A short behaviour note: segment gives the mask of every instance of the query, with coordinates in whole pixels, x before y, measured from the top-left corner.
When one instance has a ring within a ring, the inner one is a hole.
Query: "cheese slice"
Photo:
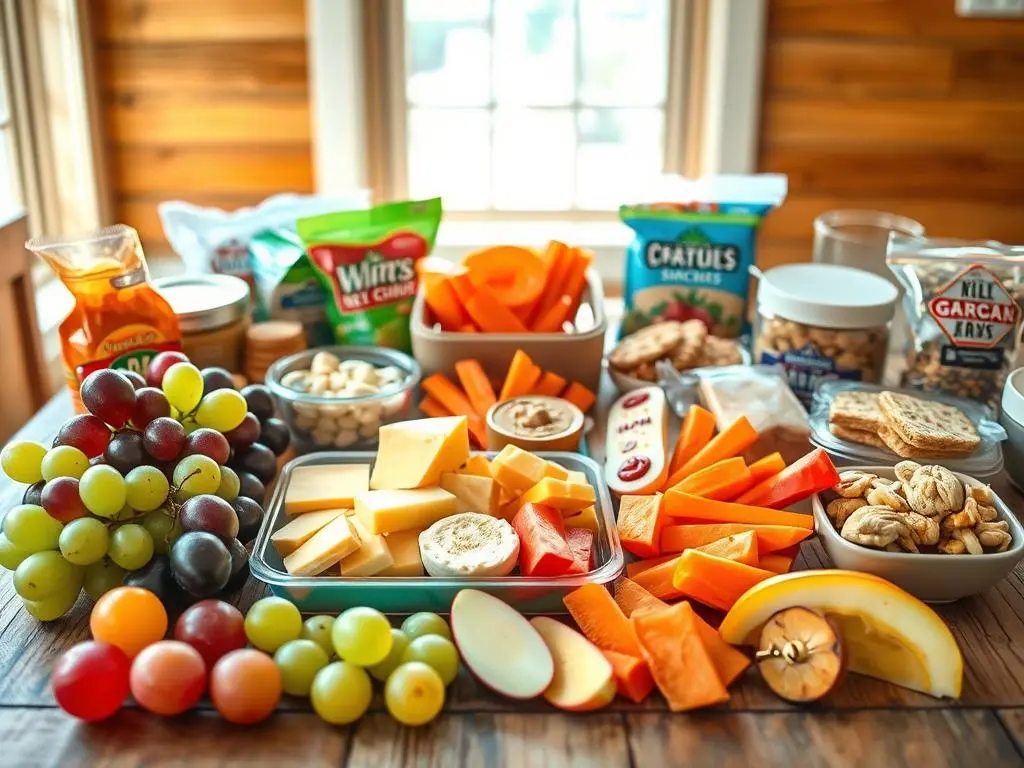
[[[580,484],[588,484],[588,480],[585,473],[581,471],[567,471],[567,477],[558,479],[564,479],[569,482]]]
[[[352,508],[354,496],[367,491],[369,486],[370,468],[368,464],[335,464],[327,465],[300,466],[292,471],[285,494],[285,511],[291,516],[315,511],[339,508]]]
[[[342,514],[322,528],[296,550],[284,558],[284,566],[292,576],[314,576],[323,572],[359,548],[360,542],[357,534],[351,524],[351,518]]]
[[[571,515],[564,518],[564,524],[566,528],[574,527],[588,529],[596,534],[598,531],[598,525],[595,505],[590,505],[579,512]]]
[[[340,515],[347,514],[349,510],[331,509],[303,514],[290,521],[271,536],[271,542],[279,554],[283,556],[289,555],[307,541],[317,532]]]
[[[491,468],[494,477],[502,487],[515,494],[524,492],[532,487],[545,477],[546,461],[514,445],[508,444],[502,450],[491,462]]]
[[[355,498],[355,515],[371,534],[388,533],[414,528],[423,529],[456,511],[456,496],[438,487],[410,490],[372,490]]]
[[[410,529],[402,531],[398,531],[384,536],[393,561],[392,565],[375,574],[380,577],[415,577],[424,575],[424,567],[420,556],[419,541],[420,529]]]
[[[461,474],[468,475],[476,475],[486,477],[492,477],[490,461],[482,454],[475,454],[469,458],[463,466],[457,471]]]
[[[569,480],[569,471],[559,464],[549,460],[545,465],[544,476],[560,480]]]
[[[561,511],[565,516],[578,512],[595,503],[595,497],[594,488],[588,484],[579,484],[546,478],[539,482],[518,499],[520,509],[524,503],[534,503],[553,507]]]
[[[469,438],[466,416],[457,416],[406,421],[385,425],[380,428],[378,452],[369,484],[372,490],[413,489],[436,485],[442,472],[455,471],[469,459]]]
[[[500,486],[490,477],[452,473],[442,473],[440,487],[454,495],[457,501],[456,512],[476,512],[494,516],[498,514]]]
[[[360,548],[343,558],[340,563],[341,575],[352,577],[366,577],[373,576],[394,564],[393,557],[383,536],[378,534],[372,534],[367,530],[358,517],[352,517],[350,521],[360,540]]]

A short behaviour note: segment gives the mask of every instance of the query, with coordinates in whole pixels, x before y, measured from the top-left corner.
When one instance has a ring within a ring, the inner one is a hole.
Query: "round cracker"
[[[609,365],[616,370],[629,371],[645,363],[649,363],[665,357],[681,343],[685,337],[684,324],[674,321],[665,321],[648,326],[622,339],[608,355]]]

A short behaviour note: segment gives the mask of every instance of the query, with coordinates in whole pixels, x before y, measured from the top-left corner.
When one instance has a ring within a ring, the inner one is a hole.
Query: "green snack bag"
[[[297,230],[318,278],[328,293],[327,315],[338,344],[385,346],[408,351],[411,346],[409,319],[418,283],[416,261],[430,254],[442,214],[440,197],[427,200],[390,203],[368,209],[321,215],[298,220]]]

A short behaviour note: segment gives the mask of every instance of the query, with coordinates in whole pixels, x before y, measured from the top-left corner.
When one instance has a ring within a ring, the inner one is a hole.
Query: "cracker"
[[[829,423],[829,429],[834,436],[839,439],[883,449],[887,448],[886,444],[875,431],[850,428],[841,424]]]
[[[743,360],[738,342],[732,339],[725,339],[708,334],[694,367],[716,367],[742,364]]]
[[[707,326],[700,320],[695,319],[682,322],[683,338],[672,351],[671,360],[675,370],[686,370],[693,367],[697,362],[708,338]]]
[[[837,394],[831,404],[829,414],[829,422],[850,429],[877,433],[878,428],[884,424],[884,418],[878,403],[879,397],[878,393],[862,391],[844,391]]]
[[[878,436],[887,448],[903,458],[920,459],[954,458],[967,455],[970,451],[955,451],[932,449],[923,449],[912,445],[903,440],[887,423],[878,429]]]
[[[611,367],[624,372],[632,370],[645,363],[649,363],[668,356],[684,339],[687,332],[684,328],[684,324],[676,321],[665,321],[648,326],[622,339],[608,355],[608,362]]]
[[[980,443],[980,438],[972,422],[959,408],[943,403],[929,401],[894,392],[884,392],[879,395],[879,405],[889,428],[905,442],[918,449],[926,451],[950,451],[960,454],[966,454],[975,450]]]

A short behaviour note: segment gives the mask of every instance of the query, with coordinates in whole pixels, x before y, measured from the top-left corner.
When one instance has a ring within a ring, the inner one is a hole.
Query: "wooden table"
[[[753,669],[732,688],[729,705],[688,715],[669,713],[658,694],[639,706],[617,698],[609,708],[595,714],[564,714],[539,701],[518,703],[493,695],[463,673],[450,690],[445,712],[433,723],[417,730],[400,727],[386,714],[379,694],[367,716],[349,728],[330,727],[318,719],[304,700],[284,699],[276,715],[255,728],[234,727],[219,718],[207,701],[185,716],[167,720],[130,707],[104,724],[81,725],[55,708],[47,677],[56,655],[88,636],[89,600],[84,596],[66,618],[43,625],[23,611],[7,573],[0,578],[0,766],[219,765],[441,766],[625,766],[714,765],[860,766],[1024,765],[1024,572],[1020,567],[1006,580],[984,595],[937,608],[955,634],[966,659],[963,698],[959,703],[939,700],[853,674],[826,704],[806,709],[789,706],[770,694]],[[72,413],[67,393],[55,397],[16,437],[49,443],[59,424]],[[797,567],[826,568],[830,564],[817,542],[805,542]],[[22,487],[0,479],[0,511],[20,502]],[[1024,509],[1024,498],[1001,477],[994,486],[1015,510]],[[236,600],[243,611],[266,591],[261,583],[250,581]]]

